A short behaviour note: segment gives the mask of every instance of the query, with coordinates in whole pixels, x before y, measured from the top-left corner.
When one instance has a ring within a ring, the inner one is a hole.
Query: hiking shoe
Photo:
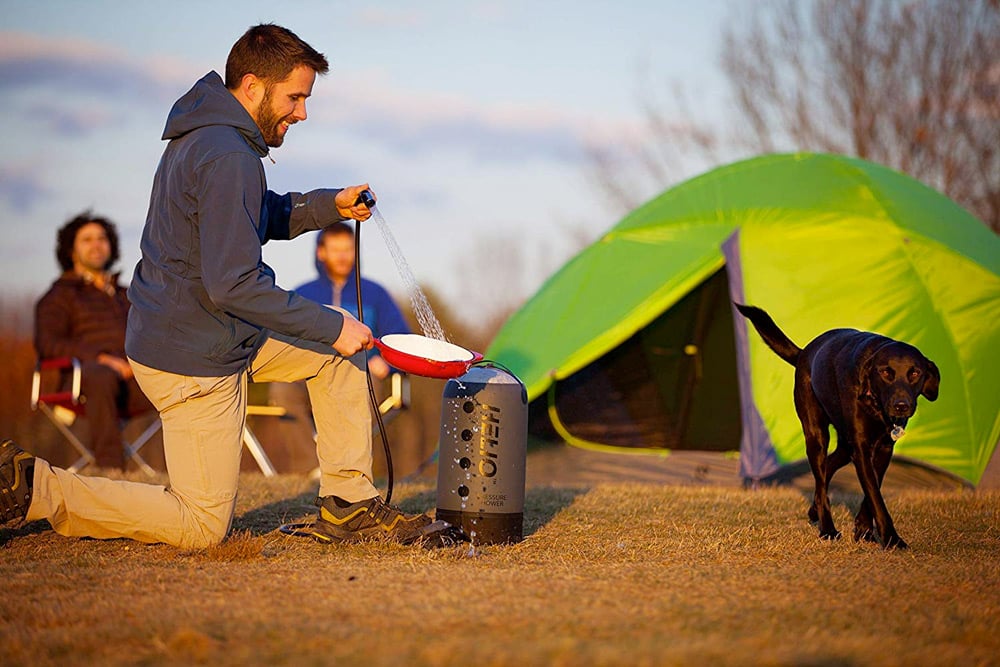
[[[12,440],[5,440],[0,443],[0,525],[15,520],[24,520],[31,502],[35,457],[21,449]]]
[[[336,542],[391,541],[410,544],[432,536],[450,527],[447,522],[434,520],[426,514],[408,515],[386,504],[380,496],[352,503],[335,496],[329,496],[316,499],[320,512],[315,522],[309,529],[309,535],[318,541],[327,543]]]

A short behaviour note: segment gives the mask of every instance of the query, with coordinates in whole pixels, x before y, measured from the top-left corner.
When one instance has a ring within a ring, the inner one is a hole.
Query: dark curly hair
[[[93,215],[88,209],[70,220],[59,229],[57,239],[56,257],[59,264],[64,271],[73,270],[73,250],[77,234],[82,227],[90,223],[96,223],[103,227],[108,238],[110,246],[110,257],[103,269],[107,270],[117,262],[120,257],[119,248],[119,240],[116,227],[111,221],[103,217]]]

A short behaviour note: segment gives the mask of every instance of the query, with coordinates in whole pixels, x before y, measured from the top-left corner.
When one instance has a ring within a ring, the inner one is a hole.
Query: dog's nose
[[[902,400],[897,400],[892,403],[891,408],[893,413],[898,415],[902,415],[907,414],[910,409],[910,405],[908,401]]]

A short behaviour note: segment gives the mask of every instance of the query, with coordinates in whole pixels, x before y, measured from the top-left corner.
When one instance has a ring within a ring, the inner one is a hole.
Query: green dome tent
[[[874,331],[915,345],[938,365],[942,376],[940,398],[934,403],[922,401],[895,453],[978,484],[1000,436],[1000,239],[953,201],[903,174],[858,159],[824,154],[767,155],[721,167],[670,189],[634,211],[560,269],[502,328],[485,354],[513,370],[527,386],[534,430],[546,415],[557,432],[571,444],[660,454],[674,448],[739,450],[743,478],[762,481],[804,458],[804,444],[792,399],[793,369],[771,352],[730,306],[733,300],[763,307],[800,347],[826,329],[845,327]]]

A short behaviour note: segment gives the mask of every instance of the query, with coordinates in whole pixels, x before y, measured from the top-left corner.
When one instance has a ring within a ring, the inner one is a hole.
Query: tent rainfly
[[[721,167],[670,189],[638,208],[562,267],[505,323],[486,353],[508,367],[524,381],[532,407],[532,429],[551,426],[570,443],[625,452],[664,453],[674,448],[739,450],[741,474],[748,483],[765,480],[804,458],[804,444],[792,399],[793,369],[771,352],[732,307],[732,301],[763,307],[800,347],[827,329],[845,327],[877,332],[915,345],[939,366],[942,377],[938,402],[922,400],[895,453],[977,485],[1000,437],[1000,237],[947,197],[898,172],[862,160],[837,155],[800,153],[762,156]]]

